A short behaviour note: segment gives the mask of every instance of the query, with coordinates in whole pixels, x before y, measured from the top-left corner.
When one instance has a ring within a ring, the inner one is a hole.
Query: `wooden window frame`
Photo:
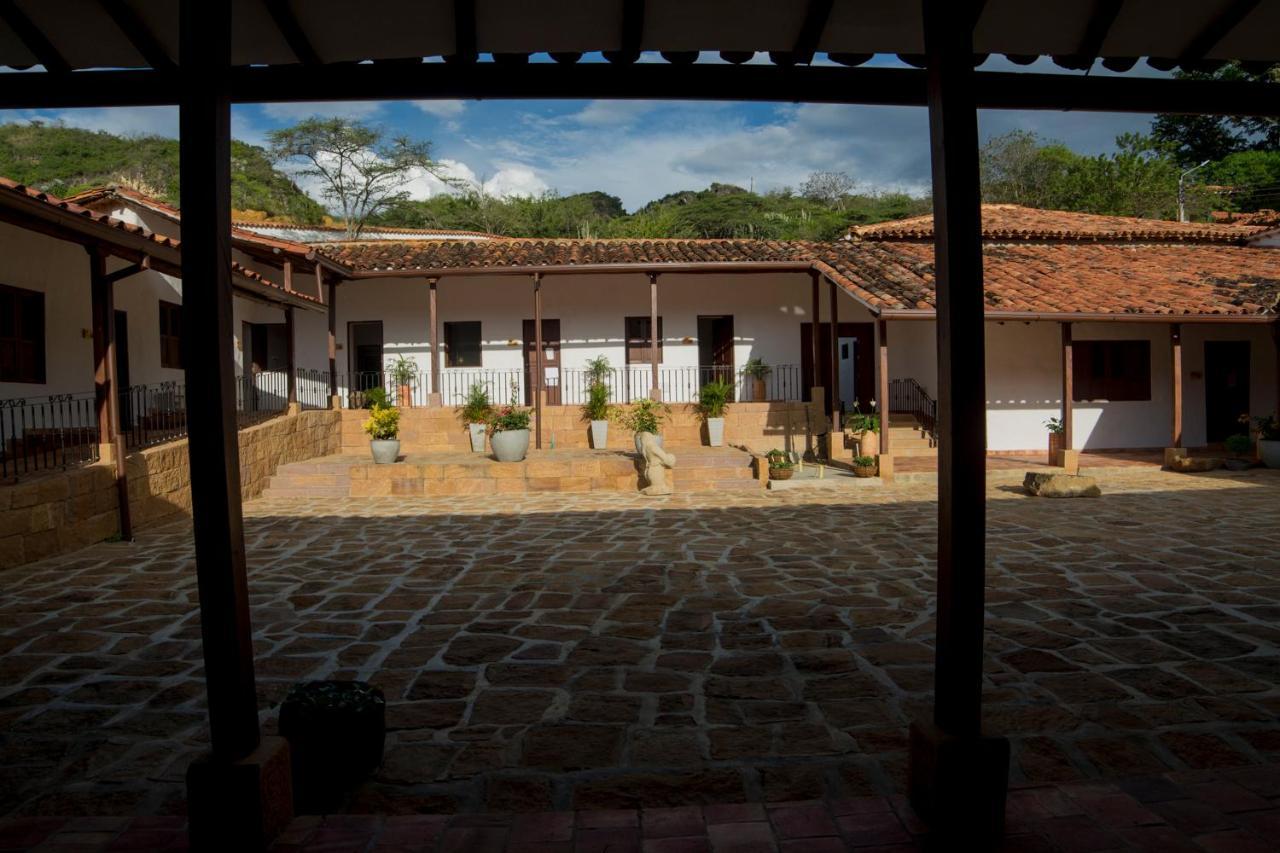
[[[442,333],[444,356],[444,368],[483,368],[483,342],[482,321],[447,321],[442,324]],[[457,362],[460,356],[456,351],[455,336],[457,327],[470,327],[474,325],[475,337],[475,364]]]
[[[159,323],[160,363],[162,368],[175,369],[183,369],[182,346],[182,304],[159,299]],[[173,324],[176,316],[176,333]]]
[[[1144,339],[1106,339],[1084,340],[1077,339],[1072,342],[1073,378],[1073,402],[1151,402],[1152,378],[1151,341]]]
[[[0,381],[27,384],[45,384],[47,380],[47,364],[46,293],[40,291],[0,284],[0,298],[11,301],[15,327],[13,335],[9,335],[9,329],[0,328],[0,347],[12,351],[12,363],[7,369],[0,362]],[[32,306],[38,315],[38,337],[31,339],[22,336],[23,328],[27,324],[25,314]],[[28,364],[18,353],[24,348],[31,348],[31,357]]]

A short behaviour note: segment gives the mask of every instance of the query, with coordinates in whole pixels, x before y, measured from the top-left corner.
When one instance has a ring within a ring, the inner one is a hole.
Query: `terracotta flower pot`
[[[1052,432],[1049,433],[1048,450],[1048,465],[1056,465],[1059,454],[1064,448],[1064,436],[1062,433]]]
[[[397,406],[401,408],[407,408],[412,406],[412,386],[408,385],[399,385],[397,388]]]
[[[859,446],[858,455],[873,456],[879,455],[880,451],[880,439],[879,434],[873,431],[868,430],[861,433],[858,437],[858,442]]]
[[[753,377],[752,382],[752,400],[756,402],[765,402],[767,397],[766,383],[763,378],[757,378]]]

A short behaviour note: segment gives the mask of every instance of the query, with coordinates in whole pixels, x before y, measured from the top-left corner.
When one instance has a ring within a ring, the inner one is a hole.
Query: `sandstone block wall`
[[[101,464],[60,472],[49,472],[12,485],[0,486],[0,569],[18,565],[87,546],[118,535],[118,493],[110,465]],[[274,419],[239,431],[239,448],[242,497],[247,500],[260,494],[279,465],[338,452],[341,446],[339,412],[313,411]],[[132,523],[136,530],[190,511],[191,503],[187,440],[183,439],[133,453],[126,460]]]
[[[826,431],[827,419],[818,406],[801,402],[733,403],[726,414],[725,443],[763,452],[776,447],[803,450],[812,435]],[[401,409],[401,453],[420,453],[469,450],[469,433],[458,418],[456,409],[449,407]],[[590,424],[581,420],[581,409],[576,406],[550,406],[543,408],[543,448],[556,447],[566,449],[589,448]],[[694,406],[686,404],[672,404],[670,417],[662,432],[666,446],[674,448],[706,445],[705,427]],[[342,415],[342,453],[367,453],[368,438],[361,428],[369,413],[362,410],[343,410]],[[609,427],[608,448],[621,450],[634,449],[634,435],[615,421]]]

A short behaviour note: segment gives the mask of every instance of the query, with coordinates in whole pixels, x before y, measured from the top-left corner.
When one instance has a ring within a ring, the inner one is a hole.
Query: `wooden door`
[[[1250,412],[1250,343],[1246,341],[1208,341],[1204,343],[1205,371],[1206,440],[1211,443],[1223,442],[1229,435],[1247,432],[1247,427],[1239,423],[1239,416]]]
[[[719,380],[734,384],[735,380],[734,328],[733,315],[717,315],[697,317],[698,327],[700,385],[713,380]]]
[[[562,404],[560,320],[543,318],[542,323],[544,386],[546,393],[546,406],[558,406]],[[523,330],[525,361],[525,405],[534,405],[533,391],[537,387],[536,378],[537,362],[535,326],[533,319],[525,319],[523,323]]]
[[[647,396],[652,385],[651,372],[653,339],[650,316],[625,316],[624,325],[625,355],[627,368],[624,372],[626,403]],[[659,365],[663,358],[663,318],[659,315],[657,341]],[[644,372],[640,373],[640,368],[644,368]]]
[[[854,384],[857,392],[857,402],[863,412],[869,412],[871,402],[875,397],[874,323],[851,323],[840,322],[838,332],[838,341],[852,339],[854,348],[853,359],[856,371]],[[831,393],[831,323],[819,323],[819,361],[815,379],[812,344],[812,323],[801,323],[801,336],[802,400],[809,401],[811,387],[819,385]],[[841,399],[842,407],[845,412],[852,408],[852,401]]]

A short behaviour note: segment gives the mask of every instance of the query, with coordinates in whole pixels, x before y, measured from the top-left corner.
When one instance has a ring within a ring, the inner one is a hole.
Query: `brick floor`
[[[356,677],[380,684],[389,699],[385,764],[352,798],[347,811],[387,814],[622,810],[755,803],[900,794],[905,776],[906,722],[929,707],[932,653],[933,485],[906,483],[843,493],[525,496],[516,498],[292,498],[248,504],[246,529],[262,717],[268,731],[287,686],[304,677]],[[1043,796],[1027,820],[1104,826],[1100,839],[1141,837],[1152,819],[1227,849],[1237,833],[1275,826],[1272,763],[1280,752],[1278,672],[1280,475],[1268,471],[1194,476],[1135,469],[1104,476],[1101,500],[1053,501],[1018,494],[1015,471],[990,476],[986,715],[1014,743],[1013,782],[1041,786],[1137,777],[1150,780],[1118,794]],[[182,814],[185,765],[206,745],[190,529],[180,524],[145,532],[135,544],[106,544],[4,573],[0,632],[0,813],[26,816]],[[843,834],[891,845],[902,833],[880,812],[855,810],[829,815]],[[826,826],[815,813],[784,813],[788,834]],[[577,826],[605,842],[628,826]],[[712,826],[760,823],[718,811]],[[1244,775],[1196,776],[1208,767]]]

